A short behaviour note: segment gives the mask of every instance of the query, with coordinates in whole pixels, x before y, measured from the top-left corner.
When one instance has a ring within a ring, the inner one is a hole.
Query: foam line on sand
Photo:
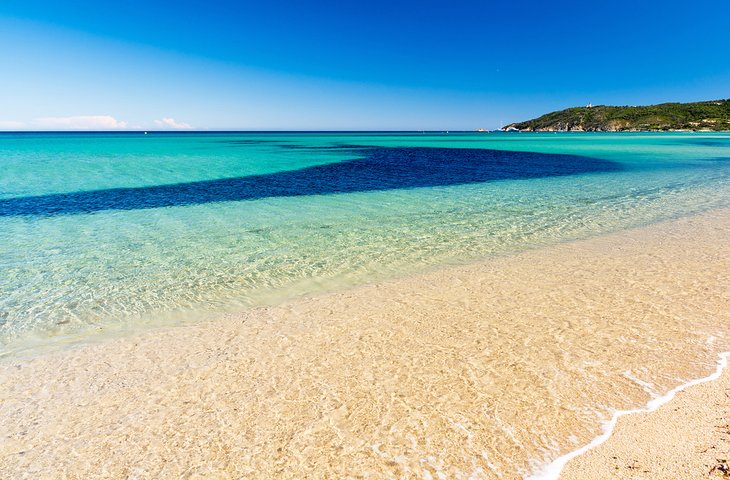
[[[674,388],[664,395],[653,398],[642,408],[627,410],[618,410],[614,412],[611,419],[604,423],[601,434],[585,445],[559,457],[542,467],[534,473],[526,477],[526,480],[557,480],[560,476],[562,471],[569,461],[601,445],[611,437],[617,425],[619,418],[629,415],[641,413],[651,413],[672,400],[677,393],[693,386],[718,379],[727,365],[730,352],[723,352],[719,354],[715,371],[707,376],[689,381]]]

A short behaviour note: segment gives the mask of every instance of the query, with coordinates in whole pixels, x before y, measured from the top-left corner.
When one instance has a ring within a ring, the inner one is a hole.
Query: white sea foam
[[[677,393],[695,385],[718,379],[727,365],[730,352],[721,352],[718,357],[716,370],[708,376],[692,380],[676,387],[664,395],[653,398],[642,408],[627,410],[619,410],[614,412],[611,419],[603,424],[603,432],[589,443],[579,448],[561,456],[544,465],[536,471],[526,476],[524,480],[557,480],[566,464],[571,460],[600,445],[609,439],[615,428],[620,417],[638,413],[652,412],[672,400]]]

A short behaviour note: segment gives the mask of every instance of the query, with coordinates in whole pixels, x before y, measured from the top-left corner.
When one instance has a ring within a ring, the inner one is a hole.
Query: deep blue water
[[[620,163],[584,156],[467,148],[413,147],[367,147],[343,145],[335,148],[356,158],[337,162],[265,174],[200,181],[129,188],[115,188],[21,197],[0,200],[0,216],[77,214],[109,210],[127,210],[194,205],[216,202],[255,200],[264,198],[335,194],[463,185],[500,180],[514,180],[615,171],[622,169]],[[240,145],[255,145],[257,141],[247,140],[236,143]],[[298,148],[293,144],[284,148]],[[310,150],[322,150],[316,146]]]

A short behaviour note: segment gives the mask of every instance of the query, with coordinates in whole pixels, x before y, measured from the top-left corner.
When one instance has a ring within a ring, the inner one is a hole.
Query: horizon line
[[[452,130],[448,129],[428,130],[417,129],[409,130],[394,129],[392,130],[283,130],[272,129],[268,130],[236,130],[224,129],[218,130],[214,129],[206,130],[144,130],[139,130],[0,130],[0,134],[33,133],[76,133],[80,134],[97,133],[140,134],[150,134],[154,133],[169,134],[219,133],[447,133],[480,133],[499,132],[503,131],[498,129],[490,130],[482,130],[478,129],[468,130]]]

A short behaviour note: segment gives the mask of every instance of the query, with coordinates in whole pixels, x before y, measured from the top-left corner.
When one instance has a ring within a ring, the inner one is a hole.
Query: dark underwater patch
[[[722,147],[730,147],[730,137],[726,138],[708,139],[705,138],[699,139],[685,139],[680,143],[697,146]]]
[[[358,154],[360,158],[288,171],[258,175],[136,188],[118,188],[13,198],[0,200],[0,216],[42,215],[46,216],[97,212],[111,210],[130,210],[201,204],[214,202],[251,200],[274,197],[286,197],[376,191],[470,184],[501,180],[529,179],[621,170],[621,166],[615,162],[587,157],[571,155],[459,148],[403,147],[360,147],[346,146]]]
[[[268,145],[272,144],[277,145],[283,142],[279,140],[273,140],[251,139],[246,139],[244,140],[217,140],[213,143],[220,143],[235,146],[244,145],[242,146],[261,145]]]

